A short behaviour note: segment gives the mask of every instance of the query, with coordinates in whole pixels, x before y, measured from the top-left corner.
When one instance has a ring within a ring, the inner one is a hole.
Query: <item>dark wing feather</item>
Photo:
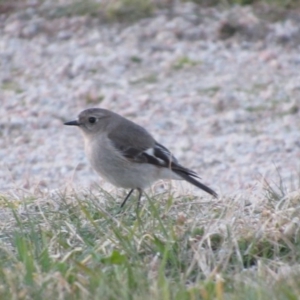
[[[133,162],[140,163],[147,163],[155,165],[159,167],[165,167],[167,166],[167,162],[166,162],[162,159],[159,157],[150,154],[150,150],[153,148],[143,150],[135,148],[129,146],[125,146],[118,142],[112,142],[112,143],[119,152],[127,159]]]
[[[122,117],[122,123],[118,124],[114,129],[108,136],[112,144],[125,158],[134,162],[141,163],[147,163],[147,158],[142,155],[143,151],[153,147],[155,145],[155,141],[153,137],[142,127]],[[130,133],[126,128],[130,127]],[[126,126],[124,126],[124,122]]]
[[[126,143],[126,147],[120,140],[117,142],[111,140],[112,144],[115,146],[118,151],[120,151],[125,158],[133,162],[140,163],[146,163],[154,165],[158,167],[167,168],[171,169],[175,173],[188,182],[194,185],[210,194],[215,197],[218,197],[217,193],[210,188],[198,181],[201,178],[195,172],[180,165],[175,157],[171,153],[168,149],[158,143],[155,143],[155,146],[150,148],[142,148],[144,147],[137,148],[130,146]]]
[[[217,198],[217,193],[213,190],[196,179],[200,179],[200,178],[197,173],[180,165],[177,160],[171,153],[167,148],[158,143],[156,143],[154,151],[155,157],[164,161],[165,162],[164,167],[168,167],[169,168],[183,179],[201,189],[212,195],[212,196]]]
[[[153,137],[142,127],[124,118],[123,118],[121,123],[116,126],[110,133],[108,137],[116,148],[122,151],[128,151],[130,155],[131,151],[133,151],[132,154],[138,153],[148,149],[154,147],[155,141]],[[130,131],[126,128],[130,127]],[[135,150],[127,150],[131,148]]]
[[[165,167],[167,167],[175,171],[181,172],[189,176],[193,176],[200,179],[200,177],[195,172],[184,167],[179,164],[177,160],[171,153],[169,150],[160,144],[158,143],[156,143],[155,152],[155,156],[165,161]]]
[[[183,172],[176,170],[172,170],[181,177],[188,182],[205,191],[210,194],[214,197],[217,198],[218,196],[218,194],[213,190],[207,186],[203,184],[199,181],[197,180],[193,177]]]

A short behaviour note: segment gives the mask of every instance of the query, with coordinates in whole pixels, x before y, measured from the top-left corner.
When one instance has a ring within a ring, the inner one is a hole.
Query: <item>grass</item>
[[[3,81],[1,87],[2,90],[11,91],[13,91],[19,94],[20,93],[24,92],[23,91],[16,82],[10,81]]]
[[[193,60],[186,56],[183,56],[178,58],[173,62],[172,68],[173,66],[173,69],[178,70],[190,67],[193,67],[198,65],[202,63],[199,61]]]
[[[149,73],[144,76],[135,78],[132,78],[130,81],[130,83],[134,85],[141,84],[152,84],[157,82],[158,80],[158,75],[154,73]]]
[[[117,1],[108,1],[109,5],[107,5],[106,10],[106,16],[107,20],[115,22],[115,21],[122,22],[133,22],[143,18],[151,17],[155,8],[153,3],[149,0],[119,0]]]
[[[209,6],[220,5],[247,5],[260,4],[264,4],[271,5],[279,7],[290,8],[299,7],[299,0],[181,0],[184,2],[193,2],[199,5]]]
[[[152,17],[159,9],[166,9],[172,12],[177,1],[171,0],[105,0],[101,1],[95,0],[72,0],[63,2],[54,1],[51,7],[37,9],[41,15],[51,18],[58,18],[80,16],[87,16],[99,19],[106,22],[111,23],[119,22],[124,23],[128,23],[135,22],[141,19]],[[250,5],[257,6],[256,13],[263,19],[270,19],[274,21],[284,19],[285,14],[284,10],[296,9],[300,7],[300,0],[180,0],[180,2],[193,2],[201,7],[214,6],[229,7],[233,5]],[[0,14],[12,13],[17,10],[22,10],[32,4],[19,0],[12,1],[10,0],[0,0]],[[44,0],[39,0],[37,7],[45,2]],[[230,31],[235,28],[225,28]]]
[[[1,208],[0,235],[0,299],[219,299],[297,299],[300,292],[300,233],[299,226],[300,198],[299,194],[290,196],[277,191],[270,185],[266,185],[267,194],[258,199],[250,199],[251,205],[241,197],[213,200],[209,198],[193,199],[186,197],[176,198],[170,194],[158,195],[146,198],[137,215],[135,202],[132,198],[124,210],[120,210],[119,205],[111,196],[101,191],[96,193],[46,194],[23,196],[2,195],[0,201]]]

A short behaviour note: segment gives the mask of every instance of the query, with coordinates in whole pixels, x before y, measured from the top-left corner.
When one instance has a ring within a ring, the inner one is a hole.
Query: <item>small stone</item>
[[[61,31],[57,34],[57,38],[61,40],[67,40],[71,38],[72,37],[72,33],[68,31]]]

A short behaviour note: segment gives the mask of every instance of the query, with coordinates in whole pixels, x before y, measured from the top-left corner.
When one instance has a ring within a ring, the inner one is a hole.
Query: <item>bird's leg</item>
[[[138,197],[137,208],[137,212],[139,210],[140,202],[142,195],[143,191],[141,190],[143,189],[137,188],[139,194]]]
[[[134,190],[135,189],[131,189],[125,198],[121,205],[121,209],[123,207],[130,196]]]

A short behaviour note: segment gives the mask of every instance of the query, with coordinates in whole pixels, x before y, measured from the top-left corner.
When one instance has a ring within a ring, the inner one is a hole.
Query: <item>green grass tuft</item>
[[[278,201],[270,202],[266,197],[260,200],[262,214],[258,215],[241,201],[233,199],[202,199],[176,198],[170,194],[146,197],[137,214],[134,198],[122,211],[112,195],[102,192],[97,194],[43,195],[28,196],[21,201],[16,201],[12,196],[1,196],[2,213],[0,243],[0,299],[7,299],[188,299],[295,299],[299,293],[299,277],[300,249],[299,226],[291,209],[296,203],[291,201],[280,206]],[[294,232],[289,229],[291,219],[294,219]]]

